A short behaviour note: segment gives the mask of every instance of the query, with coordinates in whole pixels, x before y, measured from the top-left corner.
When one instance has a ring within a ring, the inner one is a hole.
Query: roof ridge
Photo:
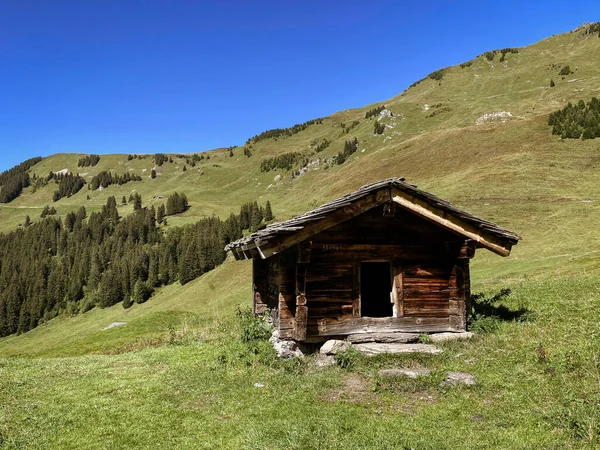
[[[327,213],[331,213],[343,207],[347,206],[371,193],[381,189],[394,187],[410,193],[420,200],[432,206],[443,209],[448,213],[478,228],[493,234],[502,239],[516,242],[522,238],[516,234],[489,221],[477,217],[466,211],[459,209],[449,202],[423,190],[418,189],[417,186],[406,182],[404,177],[393,177],[364,185],[356,190],[321,205],[313,209],[284,221],[272,223],[248,236],[230,243],[225,247],[226,251],[248,246],[253,241],[256,247],[257,241],[263,242],[271,239],[278,235],[286,233],[292,233],[303,229],[305,225],[323,219]]]

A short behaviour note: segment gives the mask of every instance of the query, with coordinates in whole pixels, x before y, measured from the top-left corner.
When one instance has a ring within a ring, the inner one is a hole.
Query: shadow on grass
[[[535,314],[532,310],[522,307],[514,310],[509,308],[503,304],[498,304],[508,298],[512,292],[510,288],[504,288],[490,297],[482,293],[472,295],[470,299],[471,309],[469,316],[469,328],[474,331],[485,332],[495,331],[499,326],[500,322],[507,321],[515,321],[520,322],[533,321],[535,318]]]

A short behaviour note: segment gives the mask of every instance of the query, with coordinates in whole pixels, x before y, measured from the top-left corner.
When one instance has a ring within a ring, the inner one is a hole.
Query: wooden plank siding
[[[450,232],[399,207],[392,216],[384,216],[384,205],[380,205],[362,214],[314,235],[310,240],[282,252],[268,260],[278,257],[278,265],[268,268],[269,276],[272,269],[278,271],[278,324],[281,336],[302,341],[316,341],[332,336],[372,332],[422,332],[461,331],[465,329],[468,273],[468,259],[474,255],[474,245]],[[360,267],[363,262],[389,262],[391,270],[390,279],[390,298],[381,301],[394,301],[394,317],[362,317],[360,293]]]

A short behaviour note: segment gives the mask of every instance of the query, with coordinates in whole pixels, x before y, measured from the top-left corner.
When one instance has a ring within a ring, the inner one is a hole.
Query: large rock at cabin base
[[[352,334],[347,336],[347,340],[353,344],[374,342],[383,343],[411,343],[418,342],[420,334],[416,333],[388,332],[374,332],[372,333],[366,333]]]
[[[469,339],[473,337],[475,333],[469,332],[444,332],[440,333],[434,333],[429,336],[430,341],[434,343],[444,342],[449,341],[456,340]]]
[[[321,347],[319,352],[323,355],[334,355],[340,352],[346,351],[351,345],[350,343],[345,341],[339,340],[327,340]]]
[[[474,375],[468,373],[449,371],[445,371],[446,377],[440,384],[441,387],[444,387],[458,384],[462,384],[466,385],[471,386],[476,384],[476,379]]]
[[[411,378],[416,378],[420,376],[427,376],[431,375],[431,369],[424,368],[422,369],[383,369],[379,371],[379,375],[383,377],[405,376]]]
[[[368,356],[383,354],[407,354],[414,353],[437,354],[442,353],[442,350],[430,344],[409,344],[387,343],[363,343],[354,345],[352,346],[362,353]]]
[[[298,344],[294,341],[290,340],[281,340],[279,337],[279,332],[275,330],[269,340],[277,354],[278,357],[283,359],[300,358],[304,357],[303,352],[298,348]]]

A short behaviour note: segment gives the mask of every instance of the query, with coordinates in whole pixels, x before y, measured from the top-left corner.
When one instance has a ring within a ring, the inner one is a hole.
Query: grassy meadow
[[[0,339],[0,448],[241,448],[264,449],[293,448],[407,448],[430,449],[487,448],[598,448],[600,444],[600,193],[600,140],[562,140],[551,134],[546,115],[568,103],[598,95],[600,39],[575,30],[507,54],[504,62],[477,57],[470,66],[448,68],[441,80],[427,79],[390,100],[358,109],[339,112],[295,135],[246,145],[253,156],[245,157],[242,147],[206,152],[211,157],[184,171],[181,157],[156,169],[158,177],[151,179],[152,157],[127,160],[127,155],[103,155],[96,167],[76,168],[79,155],[61,154],[45,158],[31,170],[40,176],[66,168],[88,179],[102,170],[139,173],[144,180],[93,192],[86,189],[52,204],[53,185],[28,189],[10,204],[0,204],[0,231],[14,230],[28,214],[34,222],[45,205],[54,205],[60,215],[84,205],[89,212],[102,207],[108,197],[141,193],[144,206],[159,205],[172,191],[185,192],[192,206],[185,213],[168,218],[168,227],[183,225],[213,214],[225,217],[248,201],[271,202],[277,220],[282,220],[376,180],[397,175],[469,211],[518,233],[524,238],[506,259],[480,249],[472,263],[472,291],[492,295],[507,287],[512,292],[502,303],[511,310],[527,309],[526,320],[481,322],[473,340],[441,344],[442,355],[367,358],[350,353],[338,365],[317,369],[312,356],[300,361],[278,361],[266,342],[242,342],[236,310],[250,305],[251,264],[228,259],[223,265],[182,287],[178,283],[160,289],[149,301],[126,310],[119,305],[52,320],[27,333]],[[295,179],[290,171],[260,172],[261,160],[295,150],[319,161]],[[432,378],[409,380],[380,378],[379,368],[426,367],[435,370]],[[478,377],[476,387],[439,387],[444,370],[466,371]],[[365,111],[383,103],[395,116],[380,119],[387,126],[382,136],[373,134],[374,119],[365,119]],[[353,137],[359,137],[359,150],[341,166],[330,161]],[[475,124],[483,114],[502,111],[513,114],[506,120]],[[315,155],[314,146],[326,138],[330,147]],[[575,73],[563,78],[557,74],[568,63]],[[122,326],[105,330],[114,321],[128,322]],[[132,205],[119,206],[122,215],[129,213]]]

